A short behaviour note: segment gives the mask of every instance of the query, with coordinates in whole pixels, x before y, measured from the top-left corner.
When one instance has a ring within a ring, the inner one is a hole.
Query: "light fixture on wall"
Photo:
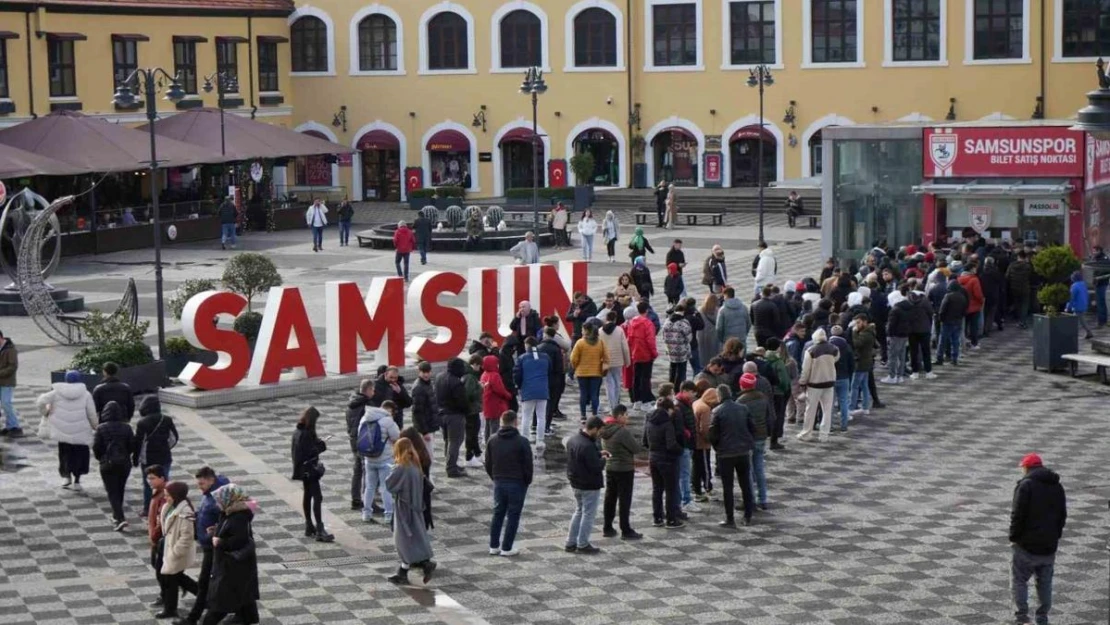
[[[955,105],[957,100],[953,97],[949,97],[950,106],[945,118],[948,121],[956,121],[956,116]]]
[[[417,116],[416,112],[412,111],[411,110],[408,114],[410,118],[414,118]]]
[[[486,105],[482,104],[480,108],[479,112],[473,115],[472,127],[477,128],[481,128],[484,134],[487,130]]]
[[[789,125],[791,129],[796,129],[796,100],[789,100],[789,106],[786,110],[783,119],[783,123]]]
[[[333,115],[332,127],[341,128],[343,133],[347,133],[347,109],[346,105],[341,105],[339,111]]]
[[[716,109],[711,109],[710,108],[709,113],[711,116],[715,116],[717,112]]]
[[[878,114],[877,113],[879,112],[879,107],[875,105],[874,104],[871,108],[872,113]]]

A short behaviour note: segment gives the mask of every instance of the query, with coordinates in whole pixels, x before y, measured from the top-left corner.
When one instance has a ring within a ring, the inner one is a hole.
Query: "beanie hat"
[[[750,390],[754,389],[757,383],[757,376],[751,373],[745,373],[739,377],[739,385],[742,390]]]
[[[66,383],[78,383],[82,381],[81,373],[75,370],[70,370],[66,372],[64,379]]]
[[[935,254],[933,252],[929,252],[924,255],[924,260],[927,262],[934,262],[935,258]]]
[[[1030,453],[1023,457],[1019,464],[1020,468],[1034,468],[1043,466],[1042,458],[1037,453]]]
[[[917,251],[917,247],[913,244],[910,244],[905,247],[905,252],[906,256],[910,256],[914,255]]]

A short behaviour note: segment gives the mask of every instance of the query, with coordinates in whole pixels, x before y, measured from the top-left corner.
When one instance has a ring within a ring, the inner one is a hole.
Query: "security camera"
[[[612,96],[608,96],[606,102],[609,106],[610,105],[613,103],[613,100]]]

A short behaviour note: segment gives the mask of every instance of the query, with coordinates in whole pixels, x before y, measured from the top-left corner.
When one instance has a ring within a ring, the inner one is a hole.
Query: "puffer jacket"
[[[1037,467],[1030,470],[1017,484],[1013,492],[1011,519],[1009,530],[1009,540],[1030,553],[1037,555],[1051,555],[1055,553],[1067,518],[1065,493],[1058,474],[1045,467]]]
[[[718,342],[723,345],[729,338],[737,338],[745,343],[751,324],[747,307],[737,298],[725,299],[717,316],[716,329]]]
[[[677,436],[673,418],[668,411],[657,408],[645,419],[645,427],[642,438],[643,446],[648,448],[650,461],[657,462],[675,462],[683,454],[683,447],[681,441]]]
[[[617,423],[616,419],[610,417],[606,419],[600,435],[604,450],[610,453],[610,458],[607,460],[605,470],[609,472],[630,472],[634,470],[634,458],[643,449],[640,443],[632,433],[628,426]]]
[[[105,407],[101,416],[102,420],[94,435],[92,450],[94,456],[102,465],[108,465],[114,460],[120,461],[120,468],[126,468],[130,466],[134,442],[134,435],[131,427],[124,419],[123,410],[117,402],[111,400]],[[109,457],[109,450],[114,450],[112,455],[117,455],[116,459]]]
[[[912,331],[911,326],[914,306],[908,299],[904,299],[893,306],[888,319],[887,331],[887,335],[891,337],[908,337]]]
[[[175,506],[168,502],[162,509],[160,522],[164,539],[163,556],[163,562],[160,574],[165,575],[173,575],[180,573],[194,565],[196,558],[196,545],[193,539],[195,512],[188,500],[183,500]]]
[[[359,425],[367,408],[370,404],[371,399],[362,394],[356,392],[350,396],[345,414],[345,418],[349,442],[352,453],[357,453],[356,443],[358,430]]]
[[[548,379],[550,371],[550,363],[547,356],[537,351],[533,350],[524,353],[517,360],[513,370],[514,382],[519,389],[521,401],[546,400],[550,397]]]
[[[499,369],[499,361],[496,356],[490,355],[482,359],[483,373],[480,380],[483,385],[482,413],[486,420],[499,419],[504,412],[508,410],[513,396],[505,387]]]
[[[663,325],[662,331],[669,361],[673,363],[683,363],[689,360],[693,335],[691,326],[682,315],[672,314]]]
[[[93,442],[93,437],[98,421],[93,398],[83,383],[75,383],[57,382],[52,385],[52,390],[38,397],[36,403],[41,414],[47,415],[51,439],[57,442],[78,445],[90,446]]]
[[[754,447],[755,427],[753,420],[747,407],[732,400],[725,400],[713,410],[711,422],[708,434],[708,439],[715,449],[718,458],[727,458],[744,456],[750,453]]]
[[[456,358],[448,361],[447,370],[436,375],[433,381],[437,406],[441,417],[448,415],[466,415],[469,410],[469,403],[463,378],[466,373],[468,366],[462,359]]]
[[[962,323],[967,312],[968,300],[964,291],[956,281],[949,281],[946,288],[947,293],[942,301],[938,312],[938,316],[941,323],[948,324],[955,324]]]
[[[836,347],[827,342],[820,342],[815,344],[805,351],[800,377],[798,382],[800,386],[806,386],[816,388],[832,388],[837,378],[836,363],[841,357]]]
[[[985,298],[980,281],[977,275],[969,273],[964,273],[959,277],[958,281],[967,293],[969,302],[967,313],[969,315],[977,313],[981,310],[985,302]]]
[[[860,329],[854,330],[852,334],[852,341],[855,358],[855,371],[860,372],[871,371],[874,367],[874,353],[876,341],[875,327],[869,324]]]
[[[103,382],[95,387],[92,393],[97,413],[101,413],[110,400],[117,402],[121,408],[123,421],[130,422],[133,416],[135,408],[134,395],[129,385],[114,377],[106,377]]]
[[[779,308],[772,299],[760,298],[750,305],[750,314],[753,324],[755,337],[758,344],[762,346],[769,338],[779,335],[780,331],[785,325]]]
[[[710,388],[705,391],[700,398],[693,403],[693,409],[695,417],[696,437],[695,449],[700,450],[707,450],[711,449],[711,445],[708,439],[708,434],[712,416],[712,411],[719,403],[719,396],[715,388]]]
[[[754,277],[756,286],[761,287],[776,282],[777,262],[771,248],[765,248],[759,254]]]
[[[632,363],[640,363],[653,361],[658,358],[658,351],[656,341],[655,329],[650,319],[643,316],[637,316],[626,323],[625,331],[629,346],[629,350]]]
[[[609,366],[607,350],[604,343],[599,338],[594,337],[591,343],[591,338],[583,337],[576,342],[571,353],[570,361],[576,376],[586,378],[598,378],[604,375]]]
[[[200,505],[196,512],[196,539],[203,549],[212,549],[211,536],[206,531],[208,527],[215,527],[219,521],[220,510],[212,494],[221,487],[231,483],[229,479],[222,475],[217,475],[213,484],[209,490],[203,494]]]
[[[441,424],[438,414],[435,390],[431,380],[425,380],[418,377],[412,386],[411,395],[413,401],[411,414],[413,419],[413,424],[421,434],[427,434],[439,431]]]
[[[599,333],[599,337],[606,347],[608,355],[610,368],[630,366],[632,363],[629,351],[629,345],[623,329],[618,325],[614,323],[603,326]]]
[[[854,353],[851,346],[843,336],[833,335],[827,341],[839,351],[839,357],[836,362],[836,374],[837,380],[845,380],[850,379],[855,371]]]

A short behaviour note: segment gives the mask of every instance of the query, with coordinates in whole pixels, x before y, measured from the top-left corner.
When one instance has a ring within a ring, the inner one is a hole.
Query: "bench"
[[[373,241],[385,238],[380,235],[376,235],[373,230],[365,230],[355,234],[359,248],[368,246],[373,247]],[[389,238],[390,244],[392,244],[392,238]]]
[[[708,220],[712,226],[722,225],[725,213],[723,212],[679,212],[680,219],[685,218],[685,225],[699,225],[699,219]],[[652,218],[658,220],[658,213],[644,211],[634,213],[635,220],[637,225],[647,225]]]
[[[1110,356],[1095,354],[1066,354],[1061,357],[1069,362],[1070,372],[1073,377],[1077,376],[1078,366],[1081,363],[1094,365],[1098,376],[1101,383],[1106,384],[1108,381],[1107,369],[1110,368]]]

